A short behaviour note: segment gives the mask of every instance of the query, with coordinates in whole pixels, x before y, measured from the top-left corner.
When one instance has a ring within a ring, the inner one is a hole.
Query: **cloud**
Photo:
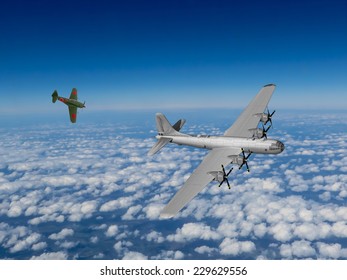
[[[70,241],[61,241],[63,242],[57,241],[56,244],[57,245],[62,248],[66,249],[70,249],[76,247],[79,243],[78,241],[74,242]]]
[[[73,229],[65,228],[60,231],[60,232],[49,235],[48,238],[54,240],[61,240],[66,238],[67,237],[72,236],[74,235],[74,231]]]
[[[189,203],[186,208],[181,211],[177,216],[179,218],[183,218],[193,216],[196,220],[200,221],[200,220],[204,219],[204,217],[208,216],[208,212],[211,208],[211,205],[209,201],[205,199],[199,198],[201,197],[196,197],[190,202]],[[208,192],[209,189],[204,190]]]
[[[120,253],[127,252],[129,251],[129,247],[133,246],[133,243],[129,241],[127,241],[121,240],[123,241],[119,241],[115,243],[113,247],[116,252],[120,254]]]
[[[45,249],[47,247],[47,243],[45,242],[40,242],[32,245],[32,250],[37,251]]]
[[[55,187],[59,187],[72,186],[76,184],[77,183],[76,179],[72,176],[66,175],[62,175],[64,176],[58,176],[52,177],[54,176],[46,177],[42,178],[42,182],[45,184]]]
[[[21,205],[12,204],[10,207],[10,208],[7,213],[8,217],[17,217],[21,215],[23,211],[21,207],[19,206]]]
[[[340,221],[335,223],[334,223],[331,229],[332,233],[337,237],[346,238],[347,236],[347,223],[342,221]]]
[[[177,260],[184,259],[185,256],[184,253],[178,250],[176,251],[171,250],[167,251],[162,251],[160,254],[153,257],[150,259],[159,260]]]
[[[129,251],[128,253],[127,251],[122,259],[125,260],[146,260],[149,258],[143,254],[139,252],[137,252]]]
[[[267,227],[265,223],[261,223],[256,225],[255,225],[253,229],[254,235],[258,238],[262,238],[268,231]]]
[[[235,239],[227,238],[225,238],[222,242],[219,247],[222,255],[229,255],[236,256],[245,253],[250,253],[256,249],[255,244],[251,241],[239,241]]]
[[[103,212],[108,212],[123,208],[130,207],[130,206],[134,200],[134,198],[132,197],[121,197],[121,198],[114,200],[109,201],[100,206],[100,211]]]
[[[90,238],[90,242],[94,244],[98,243],[99,239],[97,236],[93,236],[91,237]]]
[[[112,237],[116,236],[116,235],[118,232],[118,226],[116,225],[113,225],[109,226],[105,234],[108,237]]]
[[[126,213],[122,216],[122,220],[134,220],[136,219],[135,215],[139,213],[141,211],[142,207],[143,206],[138,205],[137,206],[133,206],[129,207]]]
[[[147,218],[151,220],[154,220],[159,219],[160,215],[161,212],[164,207],[164,205],[163,204],[153,203],[155,204],[150,204],[147,206],[143,208],[144,213],[145,211],[146,217]]]
[[[41,237],[41,235],[37,233],[33,233],[31,234],[25,238],[16,242],[13,247],[10,248],[10,252],[13,253],[15,253],[26,249],[30,247],[35,245],[35,243],[39,241]]]
[[[63,213],[65,213],[69,214],[69,220],[74,222],[78,222],[85,218],[91,217],[92,213],[96,211],[98,203],[96,200],[92,200],[94,201],[85,201],[81,203],[75,203],[72,205],[67,206],[69,207],[64,206]]]
[[[166,240],[165,239],[162,234],[162,233],[155,231],[151,231],[150,233],[146,235],[146,240],[150,242],[152,241],[158,243],[162,243]]]
[[[280,247],[280,253],[283,257],[288,258],[309,258],[314,257],[316,253],[315,249],[311,246],[311,242],[303,240],[299,240],[301,241],[294,241],[293,243],[289,244],[282,244]]]
[[[323,239],[327,237],[330,233],[331,227],[329,224],[325,223],[321,223],[317,225],[312,223],[304,223],[295,227],[294,231],[294,235],[302,239],[304,239],[312,241],[318,239]]]
[[[273,234],[274,239],[275,239],[281,242],[285,242],[291,240],[293,237],[292,227],[290,224],[282,222],[280,222],[276,224],[269,229],[269,232]]]
[[[186,223],[188,224],[184,224],[182,228],[178,229],[177,229],[175,234],[168,235],[167,240],[170,241],[179,242],[183,242],[192,240],[196,239],[209,240],[216,240],[221,238],[220,234],[214,231],[208,226],[202,223]]]
[[[311,222],[313,219],[314,215],[312,211],[307,209],[301,209],[298,211],[298,215],[300,219],[304,222]]]
[[[41,246],[39,241],[42,239],[42,235],[29,229],[25,226],[21,226],[13,227],[6,223],[0,223],[0,245],[5,248],[8,249],[9,253],[14,254],[22,251],[27,250],[38,248]]]
[[[327,244],[323,242],[318,242],[317,245],[320,256],[320,258],[328,259],[332,259],[347,258],[347,250],[346,248],[342,248],[341,244],[335,243],[331,244]]]
[[[67,253],[65,252],[59,251],[61,252],[54,252],[44,253],[38,256],[34,256],[29,259],[33,260],[64,260],[68,259]]]
[[[201,246],[194,249],[194,251],[200,254],[205,255],[210,255],[214,252],[216,252],[216,249],[214,248],[209,247],[204,245],[205,246]]]

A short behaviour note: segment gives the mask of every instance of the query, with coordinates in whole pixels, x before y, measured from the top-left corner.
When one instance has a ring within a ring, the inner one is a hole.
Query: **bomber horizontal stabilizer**
[[[171,139],[169,138],[162,138],[157,142],[155,144],[148,153],[149,156],[151,156],[155,154],[161,149],[168,143],[169,143]]]

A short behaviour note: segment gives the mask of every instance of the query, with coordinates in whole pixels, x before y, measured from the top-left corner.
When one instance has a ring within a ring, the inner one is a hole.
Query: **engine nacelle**
[[[255,138],[260,139],[264,137],[266,137],[266,131],[264,129],[260,128],[253,128],[255,129],[250,129],[250,130],[252,133],[252,137]]]
[[[224,181],[224,176],[223,172],[217,172],[216,177],[215,175],[215,180],[216,180],[220,183]]]
[[[239,166],[243,164],[244,160],[244,157],[239,155],[237,156],[232,156],[230,157],[232,165],[233,164],[239,165]]]
[[[270,120],[269,115],[270,114],[263,113],[261,114],[260,115],[260,121],[264,124],[265,124]]]
[[[211,175],[215,178],[213,179],[217,181],[220,183],[224,181],[225,180],[224,175],[225,174],[221,171],[212,171],[207,173]]]

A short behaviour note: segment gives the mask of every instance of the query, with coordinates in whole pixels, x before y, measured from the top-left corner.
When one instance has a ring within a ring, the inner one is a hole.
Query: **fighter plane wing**
[[[227,165],[232,160],[228,157],[233,156],[240,154],[241,150],[237,148],[215,148],[208,153],[200,164],[185,183],[184,185],[176,194],[166,206],[163,210],[161,214],[162,217],[169,218],[174,216],[187,204],[201,191],[205,188],[206,185],[214,179],[213,175],[209,174],[209,172],[217,171],[221,171],[222,169],[221,165]]]
[[[260,91],[253,99],[240,115],[230,128],[225,131],[224,136],[243,137],[252,137],[254,132],[251,130],[257,127],[261,117],[260,115],[264,112],[267,106],[275,88],[275,84],[270,84],[263,87]]]
[[[68,106],[69,110],[70,119],[72,123],[76,123],[77,113],[77,107],[73,106]]]
[[[77,94],[77,89],[75,88],[73,88],[70,95],[70,99],[78,100],[76,99],[78,99]]]

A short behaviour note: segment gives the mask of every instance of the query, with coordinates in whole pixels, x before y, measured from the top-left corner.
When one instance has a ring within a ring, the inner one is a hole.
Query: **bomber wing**
[[[230,128],[225,131],[224,136],[241,137],[252,137],[254,132],[252,130],[257,127],[261,117],[260,115],[264,112],[275,89],[275,84],[270,84],[263,87],[260,91],[253,99],[240,115]]]
[[[68,106],[69,110],[70,119],[72,123],[76,123],[77,115],[77,107],[73,106]]]
[[[195,170],[185,183],[184,185],[176,194],[166,206],[163,210],[161,214],[162,217],[169,218],[174,216],[186,205],[201,191],[205,188],[205,186],[213,180],[214,176],[208,173],[215,171],[221,171],[222,169],[221,165],[225,165],[229,164],[231,160],[229,156],[234,156],[240,154],[240,149],[236,148],[215,148],[207,154],[199,166]]]
[[[73,88],[70,95],[70,99],[77,100],[78,100],[77,91],[77,89],[75,88]]]

